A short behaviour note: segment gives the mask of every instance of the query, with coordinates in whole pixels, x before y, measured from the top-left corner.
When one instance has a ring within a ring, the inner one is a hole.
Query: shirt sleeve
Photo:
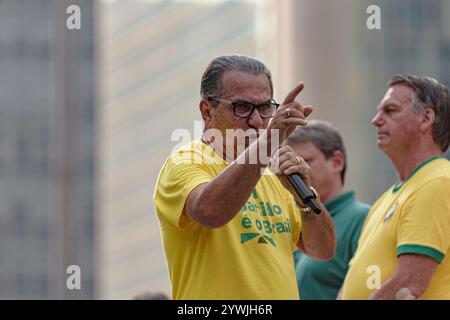
[[[192,190],[201,184],[210,182],[213,178],[203,165],[187,161],[180,161],[175,157],[170,157],[161,172],[155,189],[154,200],[155,207],[157,214],[179,228],[185,228],[190,222],[189,218],[182,214],[187,198]]]
[[[288,204],[289,209],[291,212],[290,216],[292,220],[291,222],[292,230],[292,241],[293,251],[298,250],[298,249],[297,245],[300,239],[300,236],[302,228],[301,214],[300,209],[296,206],[295,201],[292,195],[287,191],[286,192],[286,201]]]
[[[404,206],[397,236],[397,256],[410,253],[426,255],[441,263],[445,256],[450,246],[450,180],[445,178],[437,178],[427,183],[413,194],[407,201]]]

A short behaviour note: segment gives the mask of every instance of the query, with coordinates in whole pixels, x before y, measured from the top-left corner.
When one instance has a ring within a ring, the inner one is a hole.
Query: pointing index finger
[[[282,104],[288,104],[294,102],[298,94],[303,90],[304,86],[304,84],[302,80],[301,82],[297,84],[295,88],[287,95]]]

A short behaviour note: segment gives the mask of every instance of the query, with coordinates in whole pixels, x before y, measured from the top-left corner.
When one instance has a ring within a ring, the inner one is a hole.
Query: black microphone
[[[316,199],[315,195],[312,192],[305,184],[304,182],[298,173],[294,173],[287,176],[288,180],[295,190],[297,194],[305,205],[309,206],[316,214],[320,214],[322,211],[315,199]]]

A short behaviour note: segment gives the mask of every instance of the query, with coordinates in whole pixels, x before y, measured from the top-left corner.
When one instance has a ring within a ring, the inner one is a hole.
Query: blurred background
[[[397,178],[389,161],[376,147],[375,129],[369,124],[385,91],[388,79],[395,73],[412,73],[429,75],[450,86],[450,1],[442,0],[342,0],[338,1],[312,0],[235,0],[231,1],[169,0],[0,0],[0,299],[129,299],[146,292],[171,294],[160,237],[159,224],[154,212],[152,197],[157,176],[164,161],[178,141],[172,141],[171,134],[175,129],[184,128],[194,136],[194,121],[201,121],[198,109],[200,78],[211,58],[224,54],[239,53],[256,57],[268,65],[274,75],[275,99],[281,101],[289,90],[301,79],[306,83],[298,101],[316,106],[312,118],[328,120],[338,128],[344,137],[348,154],[347,189],[355,189],[361,200],[371,203]],[[366,28],[367,6],[377,4],[381,10],[381,30],[370,30]],[[69,290],[66,286],[68,265],[78,265],[81,270],[81,290]],[[80,7],[81,29],[70,30],[66,27],[67,9],[71,4]]]

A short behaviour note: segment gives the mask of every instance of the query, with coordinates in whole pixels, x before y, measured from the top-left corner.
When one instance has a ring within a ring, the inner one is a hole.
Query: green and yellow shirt
[[[450,162],[442,157],[435,157],[420,165],[401,185],[395,186],[383,194],[379,200],[373,206],[364,225],[356,253],[350,263],[350,267],[343,286],[343,299],[367,299],[373,290],[369,280],[373,270],[379,270],[382,284],[388,280],[396,270],[398,262],[397,257],[403,254],[419,254],[429,256],[439,263],[427,288],[421,299],[450,299],[450,260],[449,256],[450,240]]]

